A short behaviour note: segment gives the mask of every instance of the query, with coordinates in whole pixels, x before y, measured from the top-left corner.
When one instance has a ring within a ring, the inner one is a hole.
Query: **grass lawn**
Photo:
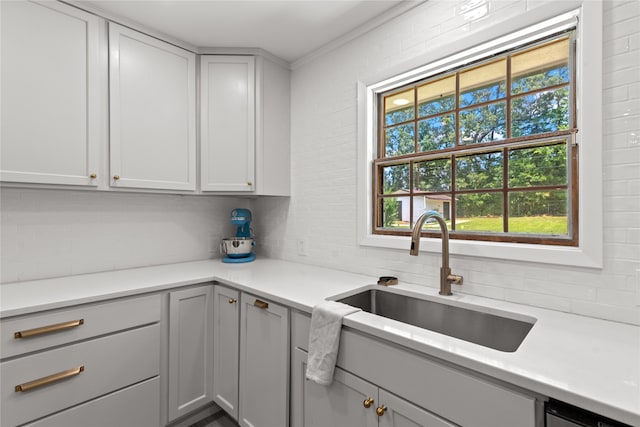
[[[567,218],[564,216],[533,216],[529,217],[514,217],[509,220],[509,231],[517,233],[538,234],[555,234],[560,235],[567,234]],[[502,217],[472,217],[470,218],[457,218],[456,223],[456,229],[462,231],[477,231],[502,232]],[[440,229],[436,223],[429,223],[424,226],[425,229]],[[401,225],[397,228],[408,228],[408,224],[403,226]],[[451,221],[446,221],[449,226]]]
[[[532,216],[530,217],[514,217],[509,219],[509,231],[517,233],[538,234],[567,234],[567,218],[562,216]],[[493,217],[489,218],[479,217],[474,218],[456,218],[456,229],[462,231],[479,231],[500,232],[504,229],[502,225],[503,219],[500,217]]]

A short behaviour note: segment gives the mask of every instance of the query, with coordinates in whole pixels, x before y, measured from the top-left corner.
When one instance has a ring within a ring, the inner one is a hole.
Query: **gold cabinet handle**
[[[237,300],[233,298],[230,298],[228,302],[230,303],[228,304],[233,304],[237,302]]]
[[[382,405],[376,408],[376,414],[379,416],[383,416],[387,408],[383,405]]]
[[[84,319],[79,319],[66,322],[36,328],[22,331],[14,332],[14,338],[17,339],[26,338],[36,336],[53,332],[61,331],[77,327],[84,324]]]
[[[374,402],[374,399],[370,397],[367,397],[363,402],[363,406],[366,408],[370,408]]]
[[[64,371],[34,380],[26,383],[20,384],[15,386],[15,392],[24,392],[43,386],[68,378],[78,375],[85,370],[84,364],[82,366]]]
[[[250,181],[248,181],[247,184],[248,186],[252,186],[254,184]]]
[[[91,173],[89,177],[91,178],[89,179],[95,179],[97,178],[97,174],[95,173]]]
[[[113,178],[115,181],[119,180],[120,178],[120,176],[118,175],[114,175]]]
[[[267,309],[269,306],[270,305],[266,302],[256,299],[254,303],[254,306],[261,309]]]

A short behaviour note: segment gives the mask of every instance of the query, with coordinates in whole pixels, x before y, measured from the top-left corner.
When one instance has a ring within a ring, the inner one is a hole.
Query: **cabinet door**
[[[380,388],[379,393],[379,404],[376,406],[384,408],[384,412],[379,417],[379,427],[455,427],[455,425],[444,420],[427,411],[412,404]]]
[[[244,427],[268,427],[288,425],[289,344],[289,324],[288,309],[270,302],[258,299],[251,295],[242,293],[241,297],[240,372],[239,424]]]
[[[59,2],[1,1],[1,14],[1,125],[0,180],[10,182],[96,186],[98,181],[91,176],[98,173],[99,153],[99,123],[100,113],[98,68],[99,64],[98,50],[99,18]]]
[[[240,319],[240,311],[239,292],[216,284],[214,291],[214,350],[213,395],[214,401],[236,420],[238,419],[239,343]]]
[[[336,367],[333,383],[329,386],[322,386],[305,378],[307,362],[307,353],[299,349],[295,349],[292,367],[292,427],[324,427],[328,426],[341,427],[377,427],[378,421],[375,410],[378,404],[378,388],[371,384]],[[365,407],[365,402],[369,407]]]
[[[176,190],[195,190],[196,129],[195,124],[195,54],[118,25],[109,23],[110,93],[110,164],[113,186]]]
[[[201,57],[201,187],[202,191],[232,191],[237,192],[254,191],[255,159],[255,61],[253,57],[233,56],[205,56]]]
[[[213,353],[213,321],[212,286],[201,287],[171,292],[169,306],[169,419],[173,420],[213,401],[212,383]]]

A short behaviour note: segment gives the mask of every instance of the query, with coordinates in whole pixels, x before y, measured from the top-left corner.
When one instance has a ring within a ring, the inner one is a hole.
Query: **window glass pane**
[[[464,145],[502,140],[506,137],[506,102],[500,102],[473,109],[460,111],[460,144]]]
[[[381,199],[381,204],[382,226],[385,228],[398,229],[398,230],[402,229],[406,230],[410,228],[409,217],[409,208],[410,210],[409,195],[405,197],[386,197]]]
[[[506,59],[502,59],[497,61],[474,68],[460,73],[460,108],[476,104],[506,97]]]
[[[390,128],[385,130],[385,153],[387,157],[400,155],[414,153],[415,149],[415,127],[413,123],[402,125]]]
[[[509,152],[508,172],[509,178],[509,187],[522,187],[542,185],[563,185],[567,184],[567,159],[566,144],[544,146],[518,149],[511,149]]]
[[[415,164],[415,172],[414,181],[417,191],[423,191],[435,192],[448,191],[451,189],[451,159],[447,158],[448,159],[438,159],[421,162]]]
[[[386,166],[382,168],[383,170],[383,186],[382,190],[383,194],[389,194],[403,192],[408,194],[409,184],[409,164],[404,164],[402,165]]]
[[[448,77],[428,83],[418,87],[418,116],[421,117],[437,114],[455,109],[455,74]]]
[[[456,158],[456,190],[467,190],[490,189],[502,187],[503,179],[503,156],[502,152],[492,152],[494,153],[475,154]]]
[[[503,219],[503,200],[502,193],[475,193],[473,194],[460,194],[456,195],[456,230],[466,232],[471,231],[500,232],[504,232]]]
[[[533,191],[513,192],[509,194],[509,232],[535,234],[544,234],[567,235],[568,231],[568,218],[567,213],[568,207],[567,190],[553,190],[551,191]]]
[[[414,90],[413,88],[407,91],[385,97],[385,124],[388,126],[414,119]]]
[[[558,89],[521,96],[512,99],[511,110],[511,129],[512,137],[526,136],[561,130],[565,130],[569,128],[569,87],[563,87]]]
[[[455,146],[455,113],[418,121],[418,131],[419,147],[420,151],[428,151],[449,148]]]
[[[423,213],[437,213],[441,215],[445,221],[449,230],[451,230],[451,224],[452,210],[451,197],[446,195],[423,195],[414,197],[414,223]],[[423,230],[439,232],[440,228],[436,220],[430,220],[423,224]]]
[[[569,51],[569,39],[565,38],[555,42],[538,47],[512,56],[511,69],[512,82],[511,87],[512,94],[517,94],[558,84],[569,82],[569,69],[568,65]]]

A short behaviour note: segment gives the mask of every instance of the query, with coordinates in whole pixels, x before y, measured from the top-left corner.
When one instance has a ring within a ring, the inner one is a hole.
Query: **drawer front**
[[[24,423],[158,375],[160,354],[160,328],[158,323],[140,328],[7,361],[0,363],[0,374],[3,386],[0,393],[2,412],[0,419],[0,425],[7,427]],[[29,387],[29,382],[45,378],[53,374],[71,371],[67,378],[25,391],[19,392],[14,389],[21,384],[25,390]],[[84,368],[78,373],[80,367]]]
[[[61,412],[26,425],[25,427],[106,427],[158,427],[160,423],[160,381],[158,376],[154,378]]]
[[[81,306],[58,311],[0,321],[0,359],[6,358],[84,339],[108,333],[156,322],[160,321],[160,311],[161,303],[160,294],[141,297],[124,299],[119,301]],[[17,338],[17,334],[23,336]]]

